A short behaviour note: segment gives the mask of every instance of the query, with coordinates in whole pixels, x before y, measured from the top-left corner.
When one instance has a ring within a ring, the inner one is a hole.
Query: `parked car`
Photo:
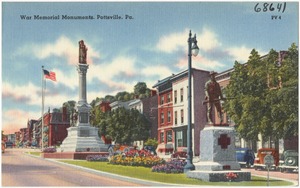
[[[183,159],[187,159],[187,152],[185,151],[176,151],[178,152],[174,152],[171,156],[171,158]]]
[[[5,147],[8,148],[13,148],[14,145],[13,142],[8,141],[8,142],[5,143]]]
[[[148,151],[153,155],[157,155],[156,151],[154,147],[155,146],[144,146],[144,149]]]
[[[5,151],[5,143],[6,142],[2,141],[2,153],[6,152]]]
[[[274,165],[271,166],[271,169],[276,170],[279,164],[279,153],[276,149],[272,148],[262,148],[260,149],[259,149],[257,154],[257,158],[255,158],[254,166],[255,170],[262,169],[266,169],[266,166],[264,162],[264,157],[267,155],[272,155],[274,159]]]
[[[246,148],[236,148],[236,158],[239,163],[241,167],[249,167],[253,165],[254,164],[255,156],[254,151],[252,149]]]
[[[282,154],[279,163],[279,168],[281,172],[290,171],[288,172],[298,171],[298,152],[294,150],[285,150]]]

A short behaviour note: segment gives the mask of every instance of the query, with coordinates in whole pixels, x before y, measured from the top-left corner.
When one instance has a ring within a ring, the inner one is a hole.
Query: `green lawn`
[[[38,156],[40,156],[41,152],[25,152],[31,155]]]
[[[187,178],[185,174],[171,174],[159,173],[151,172],[151,168],[115,165],[110,164],[106,162],[93,162],[74,160],[58,160],[65,163],[66,163],[84,167],[105,172],[107,172],[124,176],[146,180],[174,184],[195,185],[199,185],[232,186],[267,186],[266,178],[264,178],[253,176],[251,181],[237,182],[206,182],[199,180],[195,179]],[[283,186],[294,185],[290,182],[280,180],[270,179],[270,186]]]

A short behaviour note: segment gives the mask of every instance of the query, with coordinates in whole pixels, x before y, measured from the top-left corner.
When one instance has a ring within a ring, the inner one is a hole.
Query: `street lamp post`
[[[192,117],[191,100],[191,81],[192,57],[190,56],[197,56],[199,52],[199,47],[197,46],[196,33],[193,38],[192,35],[192,34],[190,30],[188,41],[188,118],[187,137],[187,163],[184,167],[184,171],[185,173],[192,170],[195,170],[195,166],[194,166],[192,161],[193,159],[192,140],[192,134],[191,121]],[[192,45],[193,43],[193,47]]]

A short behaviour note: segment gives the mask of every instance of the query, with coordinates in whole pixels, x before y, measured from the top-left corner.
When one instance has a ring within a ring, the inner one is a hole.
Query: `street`
[[[270,178],[277,178],[281,179],[294,181],[295,183],[299,181],[299,174],[297,173],[282,173],[279,171],[269,171],[269,174]],[[267,177],[267,173],[268,173],[266,170],[256,170],[253,168],[242,168],[243,171],[246,171],[251,172],[251,175],[255,175],[260,176]],[[299,185],[299,183],[296,184]]]
[[[25,149],[6,149],[4,154],[2,154],[2,186],[145,186],[154,185],[156,184],[151,184],[140,181],[139,180],[137,184],[134,180],[126,180],[125,178],[109,177],[109,175],[101,175],[90,172],[84,170],[78,169],[64,165],[59,164],[51,161],[40,158],[34,157],[24,154]]]
[[[27,155],[23,153],[33,149],[23,149],[15,148],[13,149],[6,149],[4,154],[2,154],[2,186],[165,186],[168,184],[162,184],[127,178],[112,175],[99,172],[98,174],[94,172],[72,167],[54,162],[53,161]],[[298,181],[299,180],[298,173],[282,173],[278,171],[270,171],[270,178],[279,178],[293,181],[296,186]],[[267,176],[267,171],[257,171],[252,168],[243,168],[242,171],[250,171],[252,175],[257,175],[265,177]]]

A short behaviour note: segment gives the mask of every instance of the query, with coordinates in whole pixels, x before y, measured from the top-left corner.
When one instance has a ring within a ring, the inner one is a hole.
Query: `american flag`
[[[55,72],[47,71],[48,70],[44,70],[43,69],[45,78],[49,79],[53,81],[56,81],[56,76]]]

